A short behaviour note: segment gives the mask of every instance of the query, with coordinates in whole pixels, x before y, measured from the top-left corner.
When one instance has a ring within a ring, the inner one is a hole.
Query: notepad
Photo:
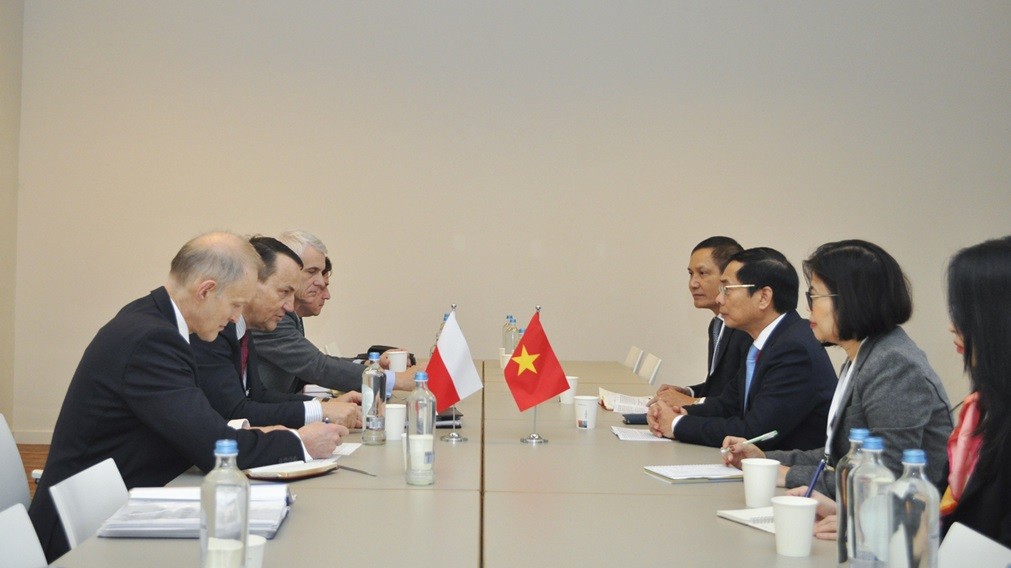
[[[624,414],[645,413],[647,404],[652,397],[646,396],[638,397],[612,392],[602,388],[598,388],[598,396],[604,408],[610,410]]]
[[[743,481],[743,472],[735,468],[721,464],[693,464],[691,465],[676,465],[644,466],[644,472],[648,474],[659,478],[670,483],[712,482]]]
[[[774,516],[772,506],[748,509],[732,510],[717,510],[717,516],[752,527],[766,532],[775,534]]]
[[[611,426],[612,432],[622,441],[635,441],[662,442],[668,441],[664,438],[654,436],[648,429],[636,428],[628,428],[616,426]]]

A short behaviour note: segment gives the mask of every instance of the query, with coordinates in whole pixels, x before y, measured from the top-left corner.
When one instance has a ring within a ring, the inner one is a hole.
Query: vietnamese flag
[[[462,399],[480,390],[483,386],[475,366],[467,343],[457,322],[454,309],[448,317],[438,338],[436,347],[427,366],[427,371],[429,376],[428,387],[436,397],[437,412],[441,412]]]
[[[540,323],[538,311],[530,321],[511,359],[504,369],[505,379],[521,412],[544,401],[560,394],[569,388],[565,375],[556,356],[553,351]]]

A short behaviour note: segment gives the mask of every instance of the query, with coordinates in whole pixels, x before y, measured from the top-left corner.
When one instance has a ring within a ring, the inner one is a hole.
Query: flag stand
[[[548,443],[548,439],[542,437],[536,432],[537,428],[537,406],[534,406],[533,423],[533,432],[525,438],[521,438],[520,442],[535,445],[539,444]]]
[[[452,424],[453,431],[449,434],[443,436],[439,439],[444,442],[456,443],[468,441],[468,438],[463,436],[456,432],[457,416],[457,410],[454,404],[452,407],[453,415],[453,426]]]

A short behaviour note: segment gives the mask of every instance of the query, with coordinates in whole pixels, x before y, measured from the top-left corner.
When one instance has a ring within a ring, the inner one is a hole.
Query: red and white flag
[[[436,397],[437,411],[441,412],[466,397],[480,390],[483,386],[466,341],[458,324],[453,310],[449,315],[439,336],[435,350],[427,366],[429,388]]]

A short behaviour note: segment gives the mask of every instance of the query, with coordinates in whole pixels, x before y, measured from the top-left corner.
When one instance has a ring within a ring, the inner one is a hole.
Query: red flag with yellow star
[[[531,320],[504,371],[505,379],[521,412],[542,402],[560,394],[569,388],[564,372],[544,332],[537,311]]]

